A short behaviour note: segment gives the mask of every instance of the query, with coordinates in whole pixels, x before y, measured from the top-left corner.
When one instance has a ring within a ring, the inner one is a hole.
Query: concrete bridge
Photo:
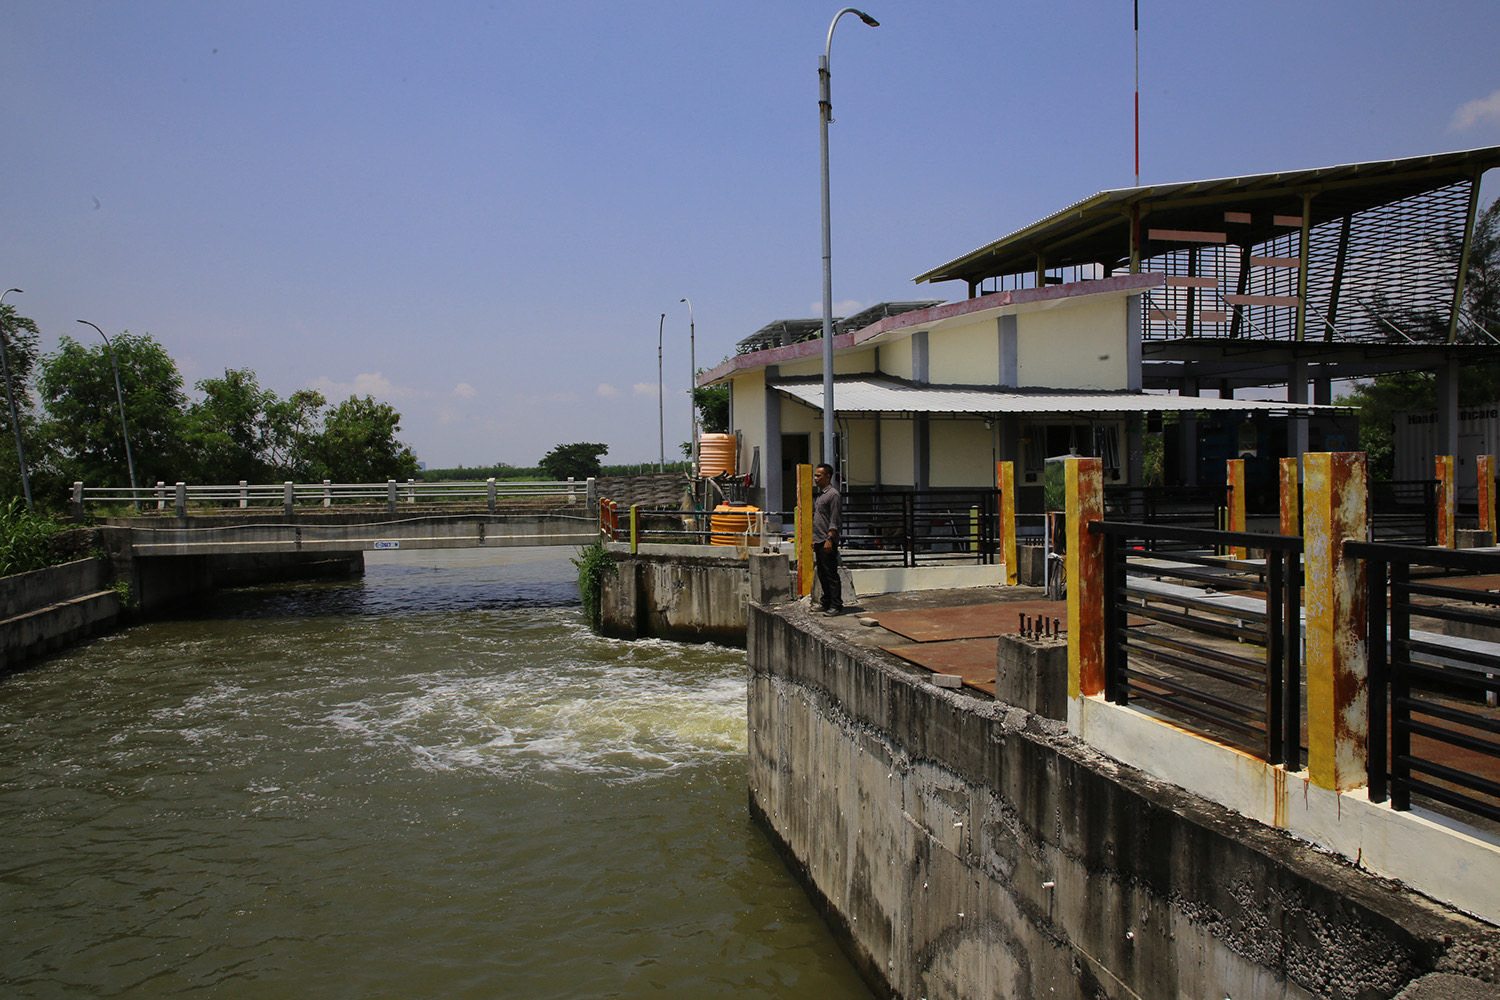
[[[166,485],[140,489],[89,488],[75,482],[73,493],[74,515],[81,520],[87,513],[118,537],[118,544],[135,558],[291,554],[344,554],[379,550],[588,544],[597,536],[595,480],[503,484],[491,479],[482,483],[398,483],[366,484]]]

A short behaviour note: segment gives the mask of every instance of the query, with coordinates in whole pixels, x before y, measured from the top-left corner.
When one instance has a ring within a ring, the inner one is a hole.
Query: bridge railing
[[[594,479],[553,481],[498,481],[492,478],[482,481],[423,482],[413,479],[362,484],[321,483],[238,484],[196,484],[159,482],[153,487],[90,487],[81,482],[73,483],[72,502],[74,517],[81,519],[87,511],[108,508],[134,507],[137,512],[185,517],[190,509],[244,509],[280,507],[288,517],[299,508],[384,504],[392,515],[402,507],[444,505],[475,507],[483,505],[490,514],[503,506],[552,501],[592,511],[596,495]]]

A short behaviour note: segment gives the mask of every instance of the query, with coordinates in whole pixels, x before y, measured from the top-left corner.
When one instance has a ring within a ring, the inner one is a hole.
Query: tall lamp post
[[[823,293],[823,462],[834,465],[834,431],[835,427],[831,255],[831,235],[829,177],[828,126],[831,122],[830,69],[831,45],[835,27],[843,14],[854,13],[868,26],[877,27],[880,23],[866,13],[850,6],[837,12],[830,24],[825,51],[819,62],[822,242]]]
[[[684,297],[679,301],[688,305],[690,316],[690,367],[691,373],[689,398],[691,417],[691,436],[690,440],[691,450],[690,454],[692,466],[691,474],[697,475],[698,471],[699,448],[698,441],[698,421],[695,394],[696,386],[695,333],[692,303],[689,298]]]
[[[20,476],[25,500],[28,511],[32,510],[32,501],[17,408],[12,387],[4,329],[3,316],[0,316],[0,365],[3,365],[3,374],[5,381],[11,419],[17,450]],[[0,294],[0,305],[3,305],[4,297],[12,292],[23,293],[21,289],[11,288]]]
[[[664,437],[663,382],[663,336],[665,313],[661,313],[659,322],[658,355],[659,383],[658,389],[659,413],[659,462],[658,473],[664,472]]]
[[[86,320],[78,319],[79,323],[91,326],[98,332],[103,339],[109,353],[114,376],[121,421],[131,488],[132,501],[138,503],[136,495],[136,480],[129,442],[124,401],[115,353],[109,339],[98,326]]]

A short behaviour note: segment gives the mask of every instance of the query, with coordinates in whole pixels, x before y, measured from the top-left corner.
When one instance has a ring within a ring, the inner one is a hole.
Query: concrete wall
[[[118,595],[108,587],[109,567],[104,560],[84,559],[27,573],[0,578],[0,672],[13,670],[52,651],[113,628],[121,613],[121,603]]]
[[[850,645],[790,604],[774,610],[752,604],[748,614],[750,806],[877,989],[897,997],[1220,998],[1387,998],[1430,971],[1493,979],[1500,974],[1500,936],[1494,929],[1312,849],[1302,842],[1107,758],[1066,733],[1066,726],[1006,705],[940,689],[884,652]]]
[[[731,546],[642,545],[636,555],[617,543],[607,547],[616,572],[605,573],[601,590],[601,631],[608,636],[631,639],[653,637],[736,646],[745,645],[746,607],[752,592],[752,575],[756,594],[778,593],[790,597],[789,561],[785,555],[762,554]],[[752,561],[756,562],[756,573],[751,572]]]

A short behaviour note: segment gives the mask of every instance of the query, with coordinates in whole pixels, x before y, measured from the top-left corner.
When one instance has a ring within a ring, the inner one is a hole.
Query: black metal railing
[[[998,547],[999,511],[999,491],[991,489],[959,490],[848,492],[842,497],[842,561],[852,568],[888,566],[912,567],[926,563],[972,562],[994,564]]]
[[[1273,764],[1301,767],[1301,538],[1172,526],[1100,521],[1090,523],[1090,532],[1102,535],[1104,564],[1105,696],[1115,703],[1146,702],[1188,728],[1240,748]],[[1237,546],[1265,552],[1265,558],[1236,560],[1212,555]]]
[[[1395,544],[1435,545],[1437,541],[1437,479],[1422,480],[1371,481],[1368,485],[1368,505],[1372,541]]]
[[[1368,781],[1372,801],[1390,800],[1394,809],[1409,810],[1413,793],[1493,821],[1500,821],[1500,715],[1494,708],[1500,692],[1500,641],[1500,607],[1500,595],[1487,588],[1492,581],[1472,579],[1500,573],[1500,554],[1471,550],[1429,549],[1346,540],[1343,548],[1347,556],[1364,560],[1368,599],[1369,700]],[[1413,618],[1438,623],[1434,627],[1468,632],[1470,636],[1458,637],[1413,628]],[[1448,574],[1440,578],[1423,575],[1434,571]]]
[[[1219,485],[1149,487],[1104,486],[1104,515],[1110,520],[1141,524],[1166,525],[1207,529],[1220,528],[1222,513],[1228,505],[1229,486]],[[1181,548],[1182,544],[1154,538],[1141,540],[1152,548]]]

